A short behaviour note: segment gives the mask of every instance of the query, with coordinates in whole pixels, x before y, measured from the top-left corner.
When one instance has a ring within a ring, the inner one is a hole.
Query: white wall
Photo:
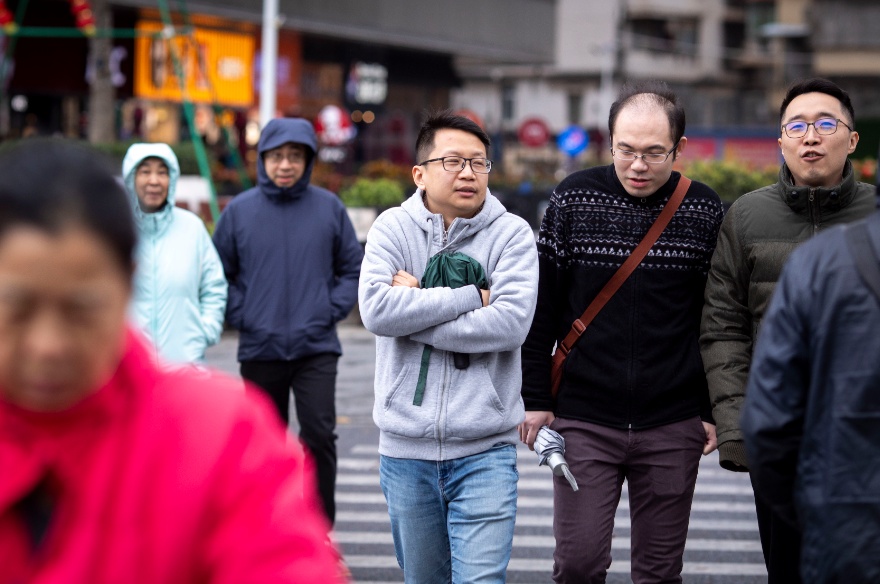
[[[585,74],[599,74],[608,58],[614,58],[614,45],[618,24],[620,0],[558,0],[556,30],[555,67],[561,73],[574,72]]]
[[[567,111],[566,94],[551,86],[542,79],[520,80],[516,86],[516,115],[514,128],[518,127],[521,122],[529,117],[541,117],[549,126],[552,132],[557,132],[563,129],[567,124],[566,115]]]
[[[484,80],[466,81],[461,88],[453,89],[450,95],[451,108],[456,109],[469,109],[482,118],[488,131],[493,132],[498,130],[501,116],[501,101],[499,84]]]

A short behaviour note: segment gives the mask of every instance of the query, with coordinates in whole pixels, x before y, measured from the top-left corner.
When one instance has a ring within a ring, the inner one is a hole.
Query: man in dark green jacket
[[[796,246],[824,228],[866,217],[874,208],[874,186],[855,181],[853,168],[847,157],[854,151],[859,139],[854,123],[854,111],[848,93],[826,79],[810,79],[795,84],[788,90],[780,109],[781,132],[779,142],[784,159],[777,183],[742,196],[732,205],[723,222],[711,264],[702,319],[700,344],[716,423],[721,466],[732,471],[748,471],[739,418],[744,399],[754,344],[760,324],[785,261]],[[760,533],[770,584],[801,581],[798,575],[800,534],[773,514],[768,506],[757,498],[756,505]]]

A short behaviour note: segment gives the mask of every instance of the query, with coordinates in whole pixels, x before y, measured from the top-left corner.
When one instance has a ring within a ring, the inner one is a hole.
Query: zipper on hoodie
[[[283,306],[283,314],[284,330],[282,340],[283,340],[284,354],[283,359],[290,359],[291,351],[291,345],[292,339],[290,333],[290,326],[287,324],[291,322],[290,307],[290,301],[286,297]],[[285,244],[283,247],[283,265],[282,270],[285,271],[290,264],[289,254],[289,250],[291,246],[291,230],[285,230]]]
[[[436,417],[435,429],[438,440],[439,457],[442,461],[445,457],[444,449],[445,443],[445,438],[443,434],[443,420],[448,413],[445,399],[446,390],[448,383],[447,352],[444,351],[441,366],[441,371],[439,387],[438,406],[438,414]]]
[[[808,200],[809,202],[810,215],[812,223],[813,231],[813,235],[816,235],[818,231],[819,215],[818,203],[816,199],[816,188],[810,188]]]
[[[150,260],[152,275],[150,318],[150,327],[153,345],[157,354],[159,345],[160,346],[158,326],[158,291],[159,285],[157,259],[157,254],[158,239],[151,233],[150,240]]]

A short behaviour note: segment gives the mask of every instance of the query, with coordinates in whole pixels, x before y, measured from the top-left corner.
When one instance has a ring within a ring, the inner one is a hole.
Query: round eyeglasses
[[[839,124],[842,124],[852,132],[852,128],[842,120],[833,118],[822,118],[810,123],[801,120],[789,122],[781,127],[789,138],[800,138],[806,135],[810,126],[812,125],[818,135],[833,135],[837,130]]]
[[[460,172],[464,169],[466,164],[470,163],[471,168],[474,173],[482,174],[486,174],[490,172],[492,167],[492,161],[485,158],[468,158],[453,156],[425,160],[417,165],[425,165],[431,162],[441,161],[444,170],[451,172]]]

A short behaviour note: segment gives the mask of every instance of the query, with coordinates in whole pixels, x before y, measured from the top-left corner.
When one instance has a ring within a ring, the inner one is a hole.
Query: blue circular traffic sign
[[[557,140],[557,145],[563,152],[572,157],[577,155],[584,151],[589,146],[589,137],[585,130],[579,126],[575,125],[571,125],[560,133]]]

